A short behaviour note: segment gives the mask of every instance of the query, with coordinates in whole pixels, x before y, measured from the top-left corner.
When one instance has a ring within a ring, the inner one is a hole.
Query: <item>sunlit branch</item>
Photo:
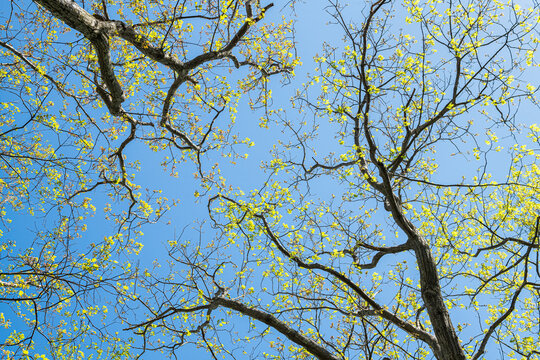
[[[288,338],[288,339],[301,346],[320,360],[338,360],[339,358],[331,353],[313,340],[307,337],[280,320],[270,313],[246,305],[238,301],[223,297],[217,297],[211,300],[211,303],[231,309],[241,313],[261,322],[271,327]]]
[[[262,221],[266,233],[274,244],[282,254],[286,256],[300,267],[311,270],[320,270],[331,275],[349,287],[366,302],[377,312],[379,312],[380,316],[389,321],[427,343],[431,347],[436,350],[438,350],[438,345],[435,338],[428,333],[416,327],[387,310],[376,302],[354,282],[341,273],[330,267],[316,263],[307,263],[305,262],[295,255],[292,255],[279,241],[272,231],[264,216],[263,215],[255,214],[254,216],[258,218]]]

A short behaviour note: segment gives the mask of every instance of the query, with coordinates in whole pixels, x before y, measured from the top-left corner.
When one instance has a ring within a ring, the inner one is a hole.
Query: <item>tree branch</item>
[[[338,360],[339,358],[311,339],[294,329],[271,314],[255,308],[246,305],[238,301],[222,297],[217,297],[211,300],[212,303],[234,310],[259,321],[271,327],[287,337],[288,339],[301,346],[310,353],[320,360]]]

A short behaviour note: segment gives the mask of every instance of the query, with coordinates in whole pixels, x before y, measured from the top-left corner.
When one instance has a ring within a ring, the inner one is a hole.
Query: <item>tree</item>
[[[13,309],[1,316],[0,323],[11,331],[1,347],[6,358],[49,356],[73,359],[85,352],[101,358],[145,357],[150,351],[162,351],[173,357],[196,346],[210,358],[425,359],[540,358],[536,343],[540,343],[540,210],[539,127],[523,117],[536,109],[535,86],[526,80],[536,77],[539,9],[535,1],[521,5],[490,0],[458,2],[380,0],[348,7],[334,0],[326,6],[333,27],[340,29],[344,41],[328,43],[314,60],[316,69],[294,95],[290,107],[279,94],[271,99],[274,74],[288,82],[297,64],[292,21],[271,22],[272,5],[251,1],[80,3],[64,0],[36,0],[32,7],[12,3],[1,40],[3,109],[1,138],[3,218],[34,218],[33,244],[22,251],[10,246],[11,229],[2,248],[1,299]],[[194,194],[207,212],[207,220],[178,236],[165,234],[167,251],[152,267],[142,255],[149,238],[141,232],[163,223],[178,201],[160,191],[159,181],[143,177],[145,164],[156,159],[143,154],[145,147],[160,154],[160,163],[173,177],[188,168],[200,186]],[[249,154],[260,158],[264,179],[241,179],[229,170],[231,165],[249,165],[243,149],[272,138],[269,157],[252,149]],[[260,130],[236,125],[235,113],[245,105],[260,115]],[[97,242],[91,226],[114,223],[113,232]],[[50,352],[33,355],[46,342]]]
[[[187,1],[171,3],[108,2],[82,3],[67,0],[37,2],[30,4],[12,2],[5,16],[2,39],[2,123],[0,155],[2,159],[2,212],[6,227],[10,226],[8,218],[19,222],[20,233],[12,231],[2,246],[2,302],[12,305],[14,317],[2,318],[2,324],[11,331],[2,347],[6,357],[15,357],[32,350],[37,336],[49,343],[56,357],[75,358],[86,335],[105,359],[127,351],[129,343],[122,345],[107,321],[104,326],[96,318],[105,315],[105,302],[96,307],[96,296],[114,297],[131,277],[125,264],[119,263],[121,255],[139,251],[141,244],[136,241],[144,224],[158,221],[173,203],[160,194],[158,188],[143,189],[135,182],[140,160],[124,155],[139,143],[154,151],[171,152],[172,157],[160,159],[173,176],[179,163],[194,163],[205,182],[212,183],[213,172],[200,167],[209,152],[230,156],[230,147],[245,140],[235,138],[228,130],[234,122],[234,110],[240,94],[248,92],[259,102],[265,102],[264,84],[271,75],[289,73],[297,60],[288,51],[292,44],[287,37],[290,22],[258,25],[272,5],[225,1],[202,3]],[[92,227],[103,226],[103,214],[116,227],[102,241],[92,233]],[[15,218],[23,211],[34,217],[35,228],[25,229],[25,220]],[[13,235],[34,239],[30,241],[17,240],[20,249],[14,250]],[[101,220],[92,222],[91,218],[96,211]],[[228,73],[237,68],[240,76]],[[227,111],[230,119],[222,119]]]

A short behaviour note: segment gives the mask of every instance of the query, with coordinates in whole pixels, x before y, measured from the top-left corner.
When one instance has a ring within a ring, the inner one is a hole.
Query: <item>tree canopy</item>
[[[211,359],[540,359],[540,125],[536,125],[540,5],[535,1],[504,2],[496,0],[372,0],[349,5],[340,1],[275,3],[249,0],[115,1],[32,0],[12,2],[1,11],[0,56],[0,351],[5,359],[117,359],[202,356]],[[320,40],[313,59],[308,45]]]

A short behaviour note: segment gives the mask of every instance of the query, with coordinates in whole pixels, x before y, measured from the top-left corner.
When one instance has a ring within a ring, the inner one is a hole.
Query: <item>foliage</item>
[[[533,1],[523,4],[478,0],[457,3],[430,0],[372,1],[361,6],[328,1],[329,28],[341,30],[342,42],[324,43],[311,75],[307,75],[290,101],[274,90],[280,81],[288,84],[299,64],[292,12],[257,1],[104,1],[36,0],[31,4],[11,2],[1,34],[0,205],[4,230],[0,250],[0,301],[11,308],[0,313],[5,336],[0,347],[5,358],[143,358],[155,350],[173,357],[198,348],[212,358],[375,359],[539,359],[540,327],[540,167],[540,127],[523,118],[536,109],[536,85],[526,80],[536,78],[540,7]],[[193,209],[193,229],[172,235],[164,224],[177,221],[178,208],[188,207],[187,197],[176,189],[179,185],[193,191],[207,218],[198,223]],[[257,129],[235,117],[247,110],[260,116]],[[247,180],[235,172],[255,163]],[[148,252],[164,239],[166,250]],[[157,177],[155,162],[170,176]],[[302,18],[302,3],[289,5]],[[269,144],[269,156],[253,145]],[[143,233],[159,227],[159,239]],[[159,255],[152,265],[146,255]]]

